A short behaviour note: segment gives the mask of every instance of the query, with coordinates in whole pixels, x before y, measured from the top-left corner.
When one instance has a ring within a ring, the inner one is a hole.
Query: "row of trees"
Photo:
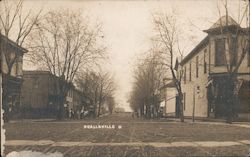
[[[129,104],[130,102],[130,107],[136,112],[142,116],[146,118],[152,118],[159,117],[159,110],[161,98],[160,93],[160,88],[162,84],[162,82],[164,71],[164,66],[158,64],[159,59],[159,55],[156,51],[152,49],[149,54],[147,54],[145,58],[140,58],[138,63],[134,71],[134,80],[132,92],[130,93]]]
[[[146,117],[151,117],[149,111],[153,109],[156,115],[159,113],[160,93],[159,89],[163,86],[164,82],[163,83],[164,78],[169,78],[173,79],[176,88],[179,96],[179,102],[180,111],[179,115],[182,121],[184,121],[183,110],[183,100],[181,84],[182,72],[177,71],[177,62],[176,57],[179,56],[182,58],[182,54],[183,50],[180,48],[179,41],[180,35],[180,31],[177,26],[177,19],[175,15],[171,14],[162,13],[158,13],[153,15],[153,21],[155,33],[152,38],[152,47],[149,52],[148,56],[143,60],[143,64],[138,66],[134,73],[135,75],[135,81],[132,92],[131,91],[130,104],[132,109],[137,110],[138,106],[144,106],[145,104]],[[139,107],[142,108],[141,112],[145,112],[143,111],[143,107]]]
[[[112,113],[115,106],[114,94],[115,88],[114,78],[107,72],[102,72],[88,71],[78,77],[77,78],[76,82],[81,91],[82,92],[84,101],[89,105],[93,107],[94,115],[95,116],[99,117],[101,113],[101,108],[106,104],[110,113]]]
[[[23,0],[12,1],[4,0],[1,3],[0,24],[1,34],[13,40],[19,46],[25,47],[30,52],[25,56],[25,60],[30,61],[36,68],[49,71],[58,78],[57,86],[59,83],[59,88],[55,88],[59,99],[59,105],[58,118],[61,119],[63,115],[63,105],[66,100],[66,96],[69,90],[71,83],[75,82],[77,74],[79,76],[85,69],[89,69],[97,65],[107,58],[106,49],[103,43],[103,37],[101,25],[97,24],[91,25],[87,18],[83,17],[81,12],[65,10],[53,10],[45,13],[41,10],[35,13],[31,9],[27,11],[23,11]],[[11,76],[11,71],[14,64],[17,60],[18,56],[10,57],[7,50],[1,50],[1,55],[5,55],[7,61],[8,71],[6,75],[8,81]],[[8,106],[7,97],[9,88],[6,85],[3,91],[3,105],[6,114],[8,111]],[[104,86],[104,82],[107,76],[106,74],[97,75],[100,79],[100,86]],[[104,96],[99,94],[99,100],[104,99]],[[3,82],[3,84],[7,84],[7,82]]]

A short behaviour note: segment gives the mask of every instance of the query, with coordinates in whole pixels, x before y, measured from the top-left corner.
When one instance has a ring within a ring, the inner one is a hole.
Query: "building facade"
[[[1,54],[0,59],[0,71],[2,79],[2,86],[1,86],[3,90],[2,97],[3,95],[3,107],[5,110],[5,114],[15,112],[18,110],[20,103],[20,95],[21,85],[23,81],[23,55],[29,51],[19,46],[14,42],[6,37],[0,34],[0,50]]]
[[[22,86],[21,95],[21,107],[23,108],[23,112],[24,116],[29,117],[55,117],[58,109],[59,101],[60,97],[58,93],[58,87],[59,89],[58,80],[59,78],[53,75],[48,71],[24,71],[24,76],[23,74],[24,81]],[[68,111],[70,110],[75,111],[80,104],[81,106],[81,95],[79,91],[72,85],[68,91],[66,98],[66,103],[63,107]]]
[[[249,87],[250,75],[249,34],[249,29],[242,28],[230,17],[223,16],[214,25],[207,30],[203,31],[208,35],[180,62],[181,68],[179,69],[183,72],[182,79],[183,101],[184,116],[190,117],[194,114],[197,117],[225,117],[228,109],[228,104],[225,104],[223,100],[225,99],[224,94],[227,90],[225,80],[228,76],[233,74],[234,69],[239,69],[234,74],[236,76],[235,85],[237,86],[236,91],[233,91],[238,99],[233,103],[235,104],[233,108],[236,116],[244,116],[250,120],[250,106],[249,95],[250,91]],[[236,66],[239,65],[239,68]]]
[[[161,102],[160,107],[163,112],[163,116],[168,117],[178,117],[178,107],[176,101],[177,92],[173,81],[172,79],[168,79],[170,80],[165,81],[165,85],[160,89],[161,95]]]

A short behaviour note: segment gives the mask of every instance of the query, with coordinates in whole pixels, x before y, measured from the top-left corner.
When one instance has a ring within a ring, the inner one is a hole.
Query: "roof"
[[[31,74],[38,75],[43,74],[47,74],[51,75],[49,74],[53,75],[48,71],[36,70],[25,70],[24,69],[23,74],[28,74],[26,75]]]
[[[171,81],[160,88],[160,90],[166,88],[175,88],[175,85],[174,80],[171,80]]]
[[[204,32],[209,33],[221,33],[221,31],[226,32],[228,31],[233,32],[237,30],[240,31],[244,31],[244,29],[240,27],[240,26],[232,17],[228,16],[223,16],[209,28],[210,29],[204,30]]]
[[[218,32],[221,28],[229,30],[236,30],[235,28],[240,28],[237,30],[241,31],[245,32],[249,31],[249,28],[241,28],[240,26],[232,17],[228,16],[223,16],[212,25],[208,30],[204,30],[204,32],[208,33],[213,32]],[[180,65],[183,65],[199,52],[199,50],[203,48],[208,44],[209,40],[208,35],[190,52],[180,63]]]
[[[225,16],[227,15],[223,16],[218,20],[216,20],[218,21],[214,23],[209,29],[222,28],[220,27],[231,26],[239,26],[239,24],[230,16]]]
[[[27,53],[28,51],[28,50],[20,46],[16,43],[5,36],[1,34],[0,33],[0,37],[1,41],[5,41],[6,42],[12,46],[17,48],[23,53]]]
[[[58,76],[54,75],[49,71],[41,70],[25,70],[24,69],[23,74],[27,76],[27,75],[31,76],[31,75],[39,77],[39,76],[44,75],[49,75],[55,78],[60,78]],[[74,88],[76,88],[72,82],[68,83]]]
[[[188,61],[195,55],[199,52],[200,48],[201,49],[208,44],[209,39],[207,35],[192,51],[185,57],[184,58],[180,63],[180,65],[183,65]]]
[[[165,86],[168,87],[175,87],[175,84],[173,80],[172,81],[166,84]]]

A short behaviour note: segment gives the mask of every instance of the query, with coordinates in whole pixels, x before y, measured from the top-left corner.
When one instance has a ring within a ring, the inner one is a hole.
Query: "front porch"
[[[223,118],[223,119],[228,117],[228,113],[234,119],[232,120],[241,121],[246,121],[244,120],[250,121],[250,81],[242,79],[237,79],[234,84],[234,86],[231,92],[229,85],[227,81],[227,76],[219,75],[220,76],[217,75],[212,77],[212,78],[208,84],[207,88],[208,110],[208,118]],[[228,98],[228,93],[230,92],[234,93],[233,94],[233,98]],[[229,102],[231,101],[231,107]]]

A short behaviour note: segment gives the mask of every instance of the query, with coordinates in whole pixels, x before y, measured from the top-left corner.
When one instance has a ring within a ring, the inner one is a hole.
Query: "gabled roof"
[[[243,30],[240,26],[232,17],[228,16],[223,16],[209,28],[210,29],[204,30],[204,32],[209,33],[219,33],[226,32],[228,31],[233,32],[237,30],[241,31]]]
[[[3,41],[12,46],[13,47],[17,48],[19,50],[23,53],[27,53],[28,51],[28,50],[16,44],[16,43],[5,36],[1,34],[0,35],[0,43]]]
[[[167,88],[175,88],[175,84],[173,79],[168,80],[171,81],[167,83],[160,88],[160,90]]]

